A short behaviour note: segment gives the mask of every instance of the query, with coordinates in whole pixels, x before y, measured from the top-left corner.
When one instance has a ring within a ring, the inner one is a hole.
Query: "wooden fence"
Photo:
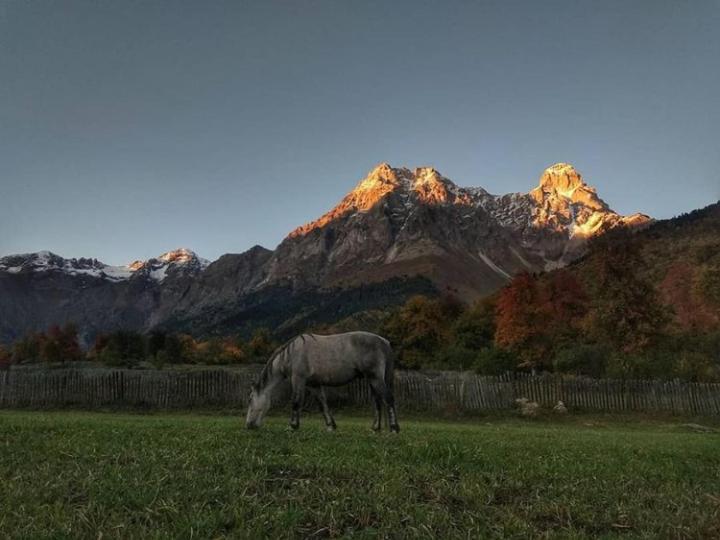
[[[411,410],[471,411],[508,409],[513,407],[515,399],[524,397],[550,409],[561,399],[569,409],[617,412],[628,411],[659,411],[685,414],[720,415],[720,384],[630,380],[599,380],[562,376],[513,374],[497,377],[480,376],[470,373],[442,372],[396,372],[395,385],[396,400],[400,409]],[[199,371],[95,369],[14,370],[0,371],[0,408],[46,408],[69,407],[90,409],[108,407],[168,409],[223,408],[241,409],[245,407],[251,382],[256,378],[259,369],[251,368],[240,370],[210,369]],[[350,385],[329,391],[329,400],[338,405],[370,405],[371,397],[366,381],[357,381]],[[287,389],[280,389],[277,401],[287,399]]]

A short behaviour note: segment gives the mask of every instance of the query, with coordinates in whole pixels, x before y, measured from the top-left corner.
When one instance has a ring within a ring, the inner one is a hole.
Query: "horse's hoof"
[[[395,425],[397,426],[391,426],[390,431],[395,434],[399,434],[400,430],[399,426]]]
[[[292,431],[297,431],[299,429],[299,425],[295,425],[291,424],[290,423],[289,428]]]
[[[329,425],[325,427],[328,432],[334,432],[336,430],[336,426],[332,425]]]

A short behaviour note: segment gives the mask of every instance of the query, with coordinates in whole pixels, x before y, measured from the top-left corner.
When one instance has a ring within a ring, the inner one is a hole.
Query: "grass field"
[[[411,538],[564,537],[720,537],[720,433],[697,433],[677,420],[630,421],[586,416],[557,421],[491,417],[459,422],[405,420],[400,436],[369,432],[370,416],[338,416],[339,432],[326,434],[317,415],[306,418],[299,433],[285,430],[285,418],[272,419],[261,431],[247,432],[238,417],[222,416],[0,411],[0,536],[14,538],[162,538],[407,537]]]

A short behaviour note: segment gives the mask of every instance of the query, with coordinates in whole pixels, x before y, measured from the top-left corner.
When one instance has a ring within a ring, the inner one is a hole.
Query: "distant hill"
[[[720,302],[720,201],[706,207],[670,219],[657,221],[646,228],[629,235],[629,240],[637,246],[644,264],[638,270],[641,275],[649,279],[657,288],[663,301],[674,309],[673,320],[675,325],[686,330],[715,328],[720,324],[720,314],[717,307]],[[593,267],[597,258],[602,256],[602,251],[594,248],[591,241],[587,255],[570,267],[583,281],[590,282],[593,278]]]

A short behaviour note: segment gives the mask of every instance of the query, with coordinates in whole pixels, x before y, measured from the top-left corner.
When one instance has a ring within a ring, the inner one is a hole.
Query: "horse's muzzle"
[[[246,428],[250,430],[258,429],[259,425],[255,422],[247,422],[246,424]]]

